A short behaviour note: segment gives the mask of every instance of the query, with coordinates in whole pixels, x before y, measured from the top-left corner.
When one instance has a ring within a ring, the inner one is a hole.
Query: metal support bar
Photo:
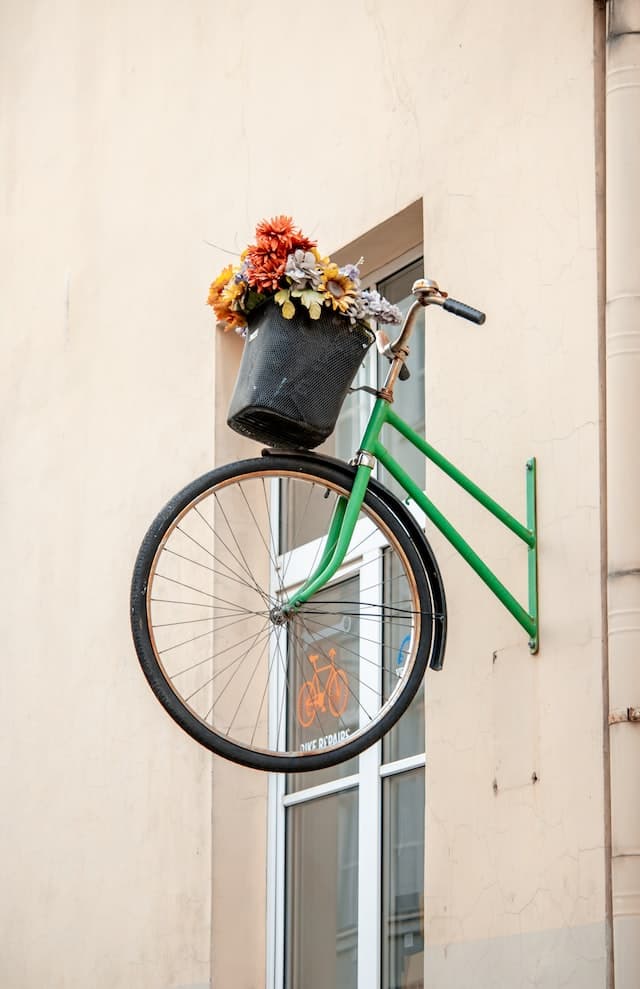
[[[383,400],[377,400],[361,448],[373,454],[408,493],[487,585],[528,634],[531,654],[537,653],[539,644],[536,489],[536,462],[534,457],[527,462],[526,496],[527,506],[527,526],[520,522],[418,434]],[[397,431],[527,545],[528,553],[528,611],[524,608],[405,471],[391,456],[378,439],[382,427],[386,422]]]
[[[535,544],[535,538],[530,526],[526,527],[507,511],[461,471],[411,428],[397,415],[393,409],[389,408],[386,419],[389,424],[404,436],[430,460],[521,539],[531,547]]]
[[[528,592],[529,612],[534,621],[535,627],[529,642],[529,647],[532,654],[537,653],[539,646],[538,578],[537,539],[537,511],[536,494],[537,490],[536,461],[535,456],[527,462],[526,494],[527,500],[527,527],[533,538],[528,548]]]
[[[405,489],[424,512],[502,603],[529,635],[529,647],[533,653],[537,642],[537,623],[535,617],[528,613],[467,542],[412,479],[388,453],[382,445],[377,443],[374,448],[374,453],[383,465]]]
[[[349,499],[339,499],[331,521],[326,545],[320,562],[307,580],[284,607],[285,612],[297,609],[334,576],[345,558],[362,504],[375,458],[385,467],[473,569],[528,634],[530,652],[537,653],[539,645],[536,486],[536,461],[534,457],[527,462],[526,496],[527,508],[527,526],[520,522],[418,434],[393,411],[388,402],[379,398],[370,417],[356,462],[358,466]],[[528,609],[527,611],[379,441],[380,430],[388,423],[526,544],[528,553]]]

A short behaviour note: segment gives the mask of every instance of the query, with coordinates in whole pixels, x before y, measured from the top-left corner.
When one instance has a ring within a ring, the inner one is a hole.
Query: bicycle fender
[[[441,573],[434,554],[424,532],[406,505],[402,502],[378,480],[371,476],[368,487],[396,516],[410,536],[428,574],[433,581],[434,607],[441,617],[437,627],[442,639],[442,649],[434,651],[439,660],[430,662],[430,668],[437,671],[442,669],[445,649],[447,628],[446,598]],[[354,477],[357,468],[337,458],[303,450],[288,451],[265,448],[261,451],[263,457],[276,458],[280,456],[292,456],[309,463],[325,463],[342,473],[346,481]]]

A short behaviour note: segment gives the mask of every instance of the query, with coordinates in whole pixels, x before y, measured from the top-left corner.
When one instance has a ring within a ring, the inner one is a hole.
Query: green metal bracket
[[[537,654],[539,646],[539,617],[538,594],[538,566],[537,549],[538,545],[537,532],[537,505],[536,501],[537,491],[536,462],[535,456],[527,462],[526,498],[527,502],[527,527],[533,537],[533,543],[528,545],[528,565],[529,613],[534,623],[534,630],[529,640],[529,647],[532,654]]]
[[[378,399],[368,423],[360,449],[378,459],[484,582],[528,634],[528,645],[532,654],[538,653],[539,637],[536,484],[536,460],[532,457],[526,464],[526,489],[527,523],[523,524],[463,473],[397,415],[386,400]],[[381,430],[385,423],[398,432],[520,539],[526,544],[528,557],[528,608],[524,607],[499,579],[378,439]],[[321,561],[303,585],[286,605],[285,610],[297,609],[332,578],[343,561],[352,536],[371,472],[372,464],[361,464],[358,468],[350,497],[338,499]]]
[[[535,654],[539,647],[538,582],[537,568],[536,461],[533,457],[526,463],[527,477],[526,482],[527,524],[523,525],[399,417],[390,406],[380,401],[370,420],[370,430],[365,436],[362,448],[376,457],[469,564],[528,634],[528,643],[531,653]],[[385,422],[406,438],[430,460],[527,545],[528,557],[528,608],[523,606],[493,572],[378,440],[381,425]]]

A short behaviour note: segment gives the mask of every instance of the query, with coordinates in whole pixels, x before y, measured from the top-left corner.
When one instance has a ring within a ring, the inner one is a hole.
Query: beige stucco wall
[[[387,5],[355,5],[343,13],[348,38],[355,32],[369,57],[357,72],[360,99],[354,117],[336,126],[336,111],[354,90],[352,52],[342,44],[329,77],[324,76],[322,46],[306,49],[306,73],[323,78],[321,139],[301,169],[286,130],[242,114],[230,121],[235,149],[227,179],[237,187],[239,162],[246,166],[246,219],[235,213],[214,240],[239,250],[248,239],[255,216],[286,208],[328,248],[350,241],[418,197],[423,197],[426,270],[454,293],[488,310],[489,319],[481,330],[434,313],[429,322],[427,401],[429,432],[435,443],[518,516],[525,515],[525,460],[538,457],[542,648],[530,658],[525,635],[460,559],[435,535],[451,608],[450,643],[446,671],[429,679],[427,744],[426,983],[453,989],[520,985],[604,987],[607,976],[606,816],[603,743],[603,689],[596,201],[593,7],[577,2],[564,5],[493,4],[490,10],[473,4]],[[430,490],[504,580],[526,600],[525,549],[431,471]],[[276,48],[279,25],[264,23],[260,42],[252,43],[221,93],[222,103],[257,98],[266,52]],[[275,89],[289,90],[288,68],[269,62],[269,77]],[[290,12],[287,36],[297,38],[303,16]],[[318,209],[308,189],[328,189]]]
[[[532,660],[524,635],[461,561],[435,537],[450,606],[450,646],[444,673],[430,676],[428,694],[426,919],[428,984],[454,989],[538,986],[604,987],[606,964],[605,810],[603,772],[598,347],[592,6],[582,0],[479,4],[449,0],[329,3],[312,15],[306,5],[243,3],[55,5],[9,1],[0,13],[0,143],[3,147],[2,314],[3,599],[2,767],[4,787],[0,981],[13,988],[171,989],[209,985],[259,987],[264,982],[266,785],[261,776],[215,762],[181,734],[162,713],[139,673],[128,632],[128,579],[138,541],[161,503],[188,479],[241,450],[222,423],[237,340],[220,342],[213,371],[212,321],[202,305],[209,279],[228,259],[218,246],[240,251],[260,217],[286,211],[328,251],[351,241],[418,198],[423,200],[427,273],[490,315],[482,329],[435,314],[429,321],[427,408],[433,442],[515,513],[524,514],[524,462],[534,454],[539,464],[541,652]],[[525,598],[525,552],[431,472],[432,495]]]
[[[197,85],[197,51],[207,72],[210,58],[195,44],[196,27],[168,8],[159,18],[155,6],[20,2],[2,4],[0,34],[2,184],[1,259],[2,280],[0,426],[2,436],[1,699],[0,984],[7,989],[81,989],[163,989],[209,985],[211,760],[165,717],[140,673],[128,629],[128,585],[137,547],[148,524],[169,494],[212,463],[212,385],[210,324],[202,303],[208,271],[202,243],[205,226],[193,178],[200,171],[200,189],[209,188],[214,145],[203,148],[204,123],[186,112]]]

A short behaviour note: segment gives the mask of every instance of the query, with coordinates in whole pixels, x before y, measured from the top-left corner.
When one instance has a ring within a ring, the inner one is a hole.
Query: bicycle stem
[[[378,329],[376,333],[376,345],[379,353],[390,361],[391,365],[383,387],[379,392],[380,397],[389,403],[393,402],[395,383],[402,370],[409,353],[408,342],[413,332],[418,313],[427,306],[432,304],[443,305],[448,296],[446,292],[441,291],[435,281],[427,279],[419,279],[412,285],[412,293],[417,297],[411,305],[405,317],[400,334],[394,342],[390,341],[385,331]]]

